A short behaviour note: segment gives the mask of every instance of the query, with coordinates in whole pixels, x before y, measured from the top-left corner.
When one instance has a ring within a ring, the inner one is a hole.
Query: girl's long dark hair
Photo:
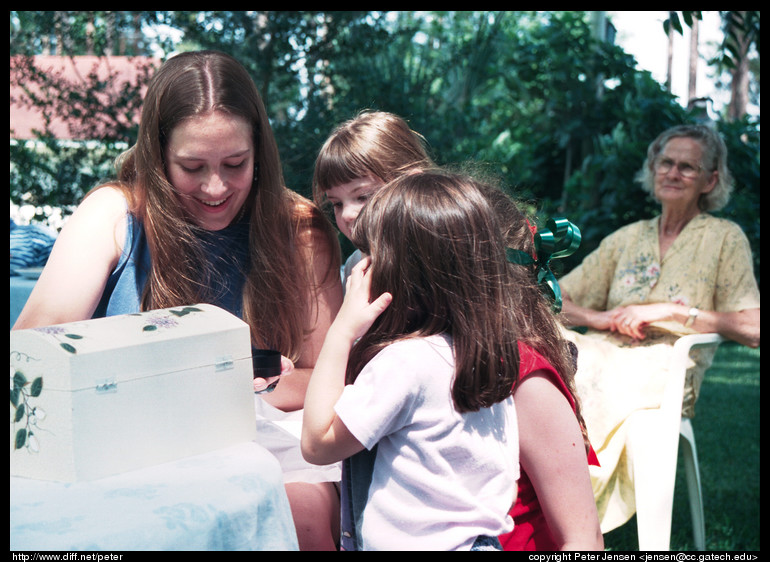
[[[455,360],[455,374],[452,387],[453,402],[458,412],[474,411],[510,397],[519,380],[519,340],[542,354],[560,374],[575,398],[573,379],[575,370],[566,341],[562,337],[555,318],[530,269],[506,262],[506,248],[513,243],[528,253],[535,249],[526,218],[513,201],[496,187],[462,174],[433,170],[425,172],[405,175],[388,184],[376,193],[358,217],[353,230],[354,243],[372,258],[372,297],[387,291],[393,295],[392,303],[353,348],[348,363],[347,382],[352,383],[365,365],[380,351],[390,344],[403,339],[445,333],[452,337]]]

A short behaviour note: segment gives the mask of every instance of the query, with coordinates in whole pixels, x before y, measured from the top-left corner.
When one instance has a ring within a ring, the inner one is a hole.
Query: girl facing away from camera
[[[589,441],[574,380],[575,374],[574,351],[570,350],[568,359],[563,352],[565,343],[554,333],[556,316],[546,312],[538,305],[529,310],[522,308],[522,313],[531,320],[519,345],[519,372],[514,394],[520,437],[520,474],[516,501],[510,512],[515,524],[514,530],[499,537],[504,550],[518,551],[603,550],[603,542],[589,474],[589,465],[598,465],[597,456]],[[483,186],[488,199],[495,209],[508,249],[538,259],[533,226],[518,204],[497,187],[488,184]],[[528,295],[521,303],[536,303],[542,287],[535,286],[538,262],[527,265],[515,265],[512,271],[522,292]]]
[[[375,452],[362,513],[351,513],[360,522],[358,548],[365,550],[467,550],[513,528],[507,513],[515,497],[518,468],[518,433],[511,389],[515,381],[516,363],[508,361],[516,352],[513,291],[506,273],[505,248],[492,210],[480,192],[459,184],[450,176],[427,174],[404,175],[373,195],[356,220],[352,239],[366,256],[352,271],[343,305],[327,335],[309,385],[302,437],[303,454],[309,462],[324,464],[343,460],[365,450]],[[343,480],[343,486],[357,487],[363,482]]]

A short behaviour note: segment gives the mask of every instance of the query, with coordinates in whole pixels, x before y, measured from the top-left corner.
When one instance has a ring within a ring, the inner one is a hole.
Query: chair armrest
[[[709,345],[717,345],[726,340],[723,336],[716,333],[701,333],[682,336],[674,343],[671,359],[670,376],[661,404],[661,409],[669,412],[672,417],[680,417],[684,389],[685,375],[690,350],[694,347]]]
[[[674,344],[675,353],[689,353],[690,348],[697,346],[712,344],[718,344],[726,340],[724,337],[717,333],[700,333],[682,336]]]

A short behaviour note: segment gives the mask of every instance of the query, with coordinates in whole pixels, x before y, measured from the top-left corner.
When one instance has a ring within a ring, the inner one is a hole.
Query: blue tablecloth
[[[10,478],[10,551],[56,550],[61,551],[118,551],[141,550],[177,551],[222,550],[298,550],[298,544],[280,466],[276,458],[260,445],[250,442],[213,452],[90,482],[62,483],[15,478]]]

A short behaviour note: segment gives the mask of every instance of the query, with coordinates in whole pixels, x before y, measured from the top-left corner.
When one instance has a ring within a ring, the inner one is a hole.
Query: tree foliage
[[[470,161],[485,165],[511,192],[538,209],[542,221],[557,213],[565,214],[583,230],[583,248],[565,267],[569,268],[617,226],[656,214],[658,207],[632,182],[651,140],[668,126],[695,120],[649,73],[636,70],[634,59],[618,47],[598,38],[585,12],[531,12],[211,11],[169,12],[82,12],[70,22],[101,21],[116,26],[110,33],[98,27],[105,38],[123,29],[162,25],[178,30],[181,39],[161,46],[178,50],[208,48],[226,51],[245,63],[264,97],[280,149],[288,187],[309,195],[315,155],[334,126],[365,109],[389,110],[406,118],[414,129],[425,135],[436,162],[446,164]],[[737,221],[749,235],[758,264],[759,248],[759,119],[717,123],[727,141],[737,182],[735,197],[724,214]],[[12,52],[35,52],[43,43],[34,30],[48,19],[12,11]],[[11,174],[11,194],[36,193],[36,187],[20,179],[34,172],[33,156],[12,150],[11,160],[22,173]],[[64,184],[71,179],[55,176],[48,191],[35,196],[37,201],[51,199],[55,191],[73,203],[90,185]],[[85,35],[71,34],[81,42],[71,41],[74,55],[85,53]],[[95,106],[93,113],[104,114],[107,108]],[[39,162],[39,173],[51,165]]]

